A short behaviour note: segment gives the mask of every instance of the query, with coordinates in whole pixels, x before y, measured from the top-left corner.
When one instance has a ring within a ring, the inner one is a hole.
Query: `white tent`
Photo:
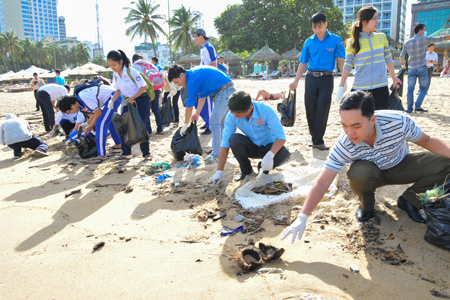
[[[90,69],[80,69],[80,67],[77,67],[69,72],[69,75],[97,75],[98,73],[97,71]]]
[[[56,73],[54,72],[51,72],[47,73],[39,74],[39,77],[42,78],[54,78],[56,77]]]
[[[11,80],[12,75],[16,73],[12,72],[14,71],[10,71],[4,74],[0,75],[0,81],[6,81]]]
[[[78,67],[76,69],[82,70],[86,70],[100,72],[104,72],[106,68],[105,68],[102,66],[101,66],[90,62],[86,64]]]
[[[13,79],[29,79],[33,78],[33,74],[36,73],[40,74],[41,73],[45,73],[50,71],[41,68],[35,67],[34,65],[25,70],[20,71],[10,77]]]

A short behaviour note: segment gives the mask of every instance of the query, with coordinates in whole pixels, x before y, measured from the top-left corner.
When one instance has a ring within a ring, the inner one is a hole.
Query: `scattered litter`
[[[259,273],[268,274],[272,273],[276,273],[280,274],[283,273],[283,270],[279,268],[262,268],[258,270]]]
[[[50,167],[44,167],[46,168],[42,168],[39,170],[44,171],[50,170]]]
[[[94,244],[93,251],[95,251],[101,248],[105,245],[105,242],[101,242],[97,243],[95,246]]]
[[[269,245],[266,245],[262,243],[259,243],[259,248],[261,252],[261,257],[262,255],[263,260],[267,261],[271,261],[277,259],[283,255],[285,251],[283,248],[277,248],[273,246]]]
[[[65,198],[66,198],[72,195],[76,194],[81,193],[81,189],[76,189],[78,190],[74,190],[70,192],[65,194]]]
[[[133,187],[131,186],[127,186],[124,192],[127,193],[129,193],[133,191]]]
[[[174,183],[175,188],[176,187],[179,187],[181,185],[179,184],[181,183],[178,182]]]
[[[216,221],[225,217],[226,215],[226,213],[225,212],[221,212],[221,213],[218,214],[220,215],[215,215],[217,216],[213,217],[213,221]]]
[[[436,297],[438,297],[450,299],[450,296],[448,294],[439,292],[440,291],[437,291],[433,288],[434,289],[430,290],[431,294]]]
[[[310,294],[306,294],[301,296],[300,299],[301,300],[325,300],[325,299],[318,296],[312,293]]]
[[[394,235],[391,233],[388,237],[388,239],[393,240],[394,239]]]
[[[35,165],[33,166],[29,166],[29,168],[38,168],[39,166],[40,165]]]
[[[241,231],[245,233],[244,230],[244,226],[240,226],[236,228],[233,230],[226,228],[228,227],[223,226],[223,230],[224,229],[228,231],[222,232],[219,234],[222,236],[230,235],[239,231]]]
[[[193,167],[201,166],[202,158],[200,155],[196,154],[189,154],[189,153],[185,155],[183,161],[186,163],[182,163],[178,165],[178,168],[185,167],[189,170],[190,169]]]
[[[236,214],[235,218],[236,222],[240,222],[245,219],[245,217],[239,214]]]
[[[134,214],[137,214],[141,211],[138,211]]]
[[[161,162],[159,163],[152,163],[149,165],[144,166],[140,169],[143,171],[148,175],[151,175],[165,171],[171,168],[171,166],[169,163],[165,162]]]
[[[155,178],[157,182],[158,183],[162,183],[166,181],[166,178],[170,178],[174,176],[172,176],[167,174],[162,173],[161,175]]]
[[[271,195],[279,195],[283,193],[288,193],[292,191],[292,183],[288,183],[277,181],[272,181],[274,182],[270,182],[258,187],[254,187],[251,191],[258,194]]]
[[[161,195],[163,191],[163,189],[158,189],[153,193],[156,195]]]
[[[118,171],[119,175],[120,174],[124,173],[124,171],[125,170],[121,169],[119,170]]]
[[[342,274],[344,277],[349,278],[349,276],[345,274]]]
[[[279,221],[283,221],[285,217],[284,215],[279,215],[276,217],[274,217],[274,219]]]
[[[258,249],[252,245],[248,245],[248,246],[242,248],[237,252],[235,257],[238,264],[243,270],[247,271],[251,271],[263,265],[265,263],[264,262],[260,254],[260,253],[259,249]]]
[[[355,272],[359,272],[359,269],[357,265],[355,264],[354,264],[350,265],[350,267],[351,271]]]

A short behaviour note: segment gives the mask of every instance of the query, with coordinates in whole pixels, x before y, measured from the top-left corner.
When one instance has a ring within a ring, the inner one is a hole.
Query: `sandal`
[[[122,155],[122,154],[118,156],[114,156],[116,157],[113,159],[118,160],[122,160],[127,161],[131,159],[132,157],[132,155]]]
[[[121,147],[116,147],[112,146],[108,148],[108,151],[112,151],[112,152],[120,150],[121,152]]]
[[[88,163],[86,164],[99,164],[106,161],[106,159],[102,159],[96,158],[91,160],[86,162]]]
[[[152,154],[149,154],[145,156],[144,159],[145,162],[152,161],[153,157],[152,158]]]

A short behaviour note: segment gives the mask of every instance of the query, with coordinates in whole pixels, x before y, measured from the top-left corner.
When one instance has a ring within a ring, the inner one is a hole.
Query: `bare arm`
[[[415,144],[424,148],[435,154],[449,158],[450,158],[450,146],[444,141],[438,138],[434,137],[432,137],[422,132],[422,136]]]
[[[337,174],[337,172],[331,170],[326,168],[324,168],[315,184],[313,186],[310,192],[307,197],[303,206],[301,212],[309,216],[313,210],[314,210],[325,194]]]
[[[84,132],[86,133],[84,134],[88,134],[91,132],[95,125],[96,120],[102,115],[102,110],[98,108],[98,109],[95,110],[93,114],[89,119],[87,122],[89,125],[89,126],[85,128]]]
[[[218,162],[217,171],[223,171],[224,169],[225,164],[228,156],[229,150],[229,148],[227,148],[221,147],[219,151]]]
[[[388,65],[387,63],[387,67],[393,81],[393,84],[395,88],[398,88],[400,83],[401,85],[402,83],[396,76],[394,68],[394,63],[392,60]]]
[[[298,83],[306,69],[307,65],[306,63],[300,63],[298,67],[297,73],[295,78],[293,82],[289,85],[290,90],[294,90],[297,89]]]
[[[121,94],[121,91],[117,89],[112,98],[110,101],[114,102],[113,103],[118,99]]]
[[[190,122],[193,110],[193,107],[186,107],[185,112],[185,124],[189,124]]]
[[[344,58],[339,58],[338,56],[337,61],[338,59],[338,65],[341,72],[341,75],[344,69],[345,58],[344,60]]]
[[[196,121],[198,120],[203,107],[205,103],[206,97],[203,97],[198,99],[198,103],[197,108],[195,113],[192,117],[192,121]]]
[[[283,147],[286,141],[287,140],[280,139],[276,139],[273,144],[270,151],[275,155],[277,154],[279,150]]]

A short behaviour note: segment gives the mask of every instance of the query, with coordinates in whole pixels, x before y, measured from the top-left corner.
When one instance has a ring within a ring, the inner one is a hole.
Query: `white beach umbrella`
[[[47,73],[39,74],[39,77],[42,78],[52,78],[56,77],[56,73],[54,72],[51,72]]]
[[[90,69],[80,69],[80,67],[77,67],[69,72],[69,75],[97,75],[98,73],[97,71]]]

